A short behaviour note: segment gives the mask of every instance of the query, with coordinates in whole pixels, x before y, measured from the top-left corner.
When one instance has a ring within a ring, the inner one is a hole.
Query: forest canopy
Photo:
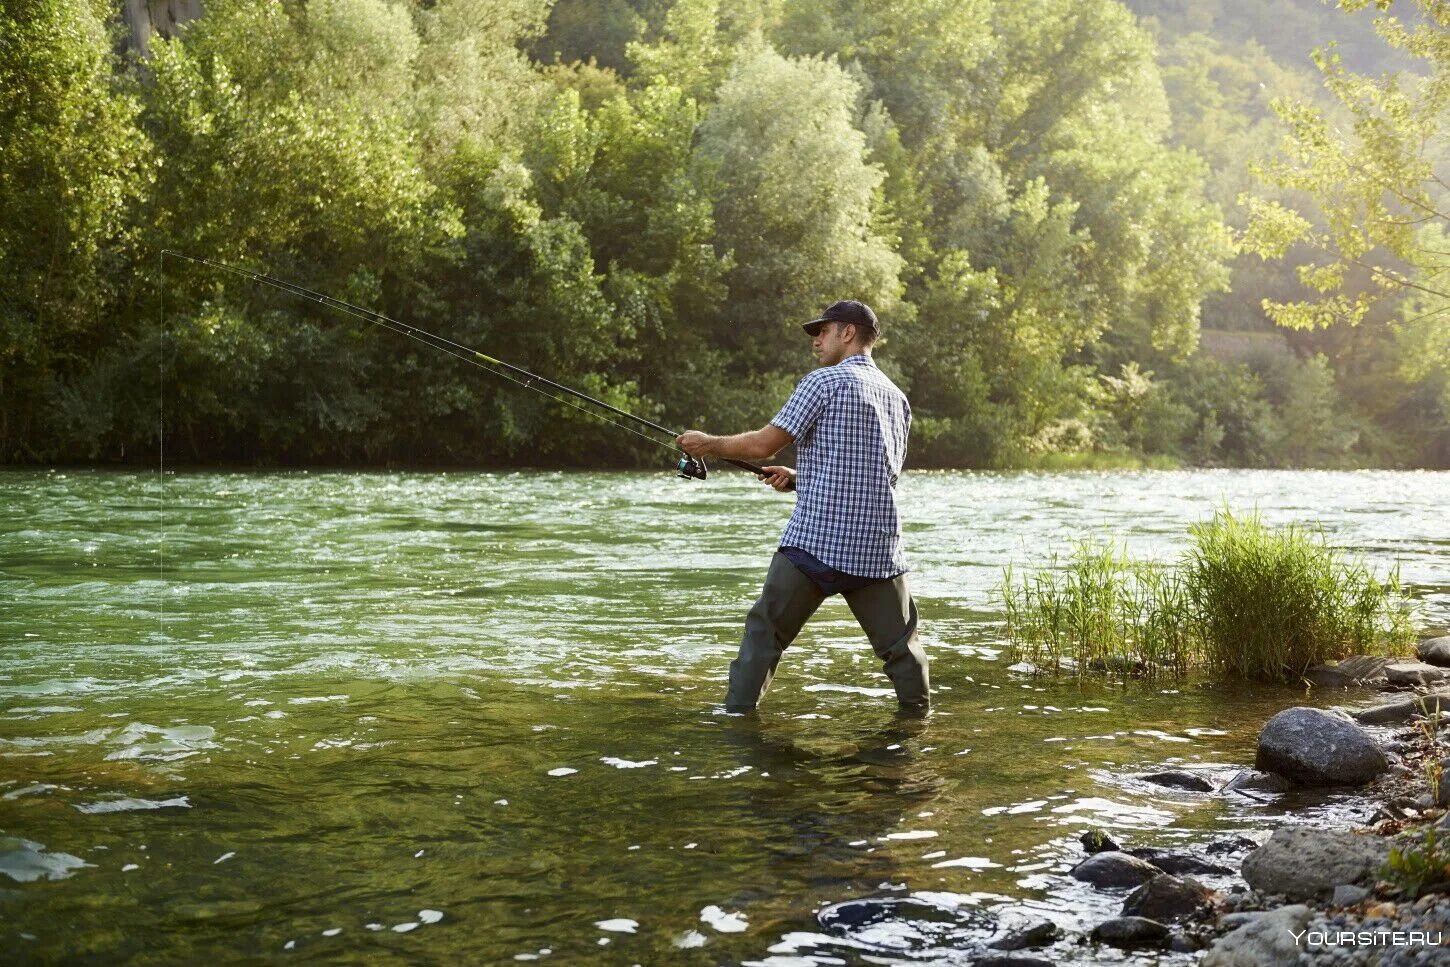
[[[1384,291],[1372,274],[1315,261],[1366,209],[1335,207],[1336,182],[1294,147],[1323,125],[1373,133],[1376,117],[1419,124],[1429,148],[1387,176],[1436,212],[1445,209],[1433,176],[1445,82],[1445,25],[1411,4],[1413,35],[1359,11],[1294,0],[1262,5],[960,0],[205,0],[202,15],[140,49],[106,0],[5,0],[0,42],[0,463],[154,461],[163,425],[169,463],[626,465],[660,456],[633,438],[389,332],[162,252],[167,249],[254,268],[408,321],[671,425],[734,433],[766,422],[813,360],[798,324],[840,297],[869,301],[884,322],[876,359],[913,401],[912,466],[989,467],[1153,462],[1250,466],[1450,465],[1450,386],[1445,296],[1434,285]],[[1443,260],[1445,226],[1432,218],[1409,234],[1369,234],[1358,252],[1410,280]],[[1284,308],[1327,298],[1363,309],[1314,327]],[[1395,72],[1405,105],[1373,96],[1387,83],[1349,72]],[[1325,47],[1316,66],[1309,43],[1342,37],[1352,66]]]

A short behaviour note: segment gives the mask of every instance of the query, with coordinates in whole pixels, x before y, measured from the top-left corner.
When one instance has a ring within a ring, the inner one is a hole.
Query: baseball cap
[[[850,323],[869,328],[876,334],[880,334],[880,325],[874,312],[867,304],[854,300],[842,300],[831,304],[820,317],[804,324],[803,327],[808,334],[815,336],[821,324],[828,322]]]

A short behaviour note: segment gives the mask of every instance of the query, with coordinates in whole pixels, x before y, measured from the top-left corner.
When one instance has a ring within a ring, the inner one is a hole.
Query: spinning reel
[[[693,479],[706,480],[708,471],[704,459],[695,457],[688,454],[682,454],[676,468],[678,477],[686,479]]]

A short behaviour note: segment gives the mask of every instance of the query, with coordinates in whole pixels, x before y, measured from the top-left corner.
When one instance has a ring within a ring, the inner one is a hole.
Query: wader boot
[[[749,612],[738,656],[730,665],[730,681],[726,699],[726,711],[743,712],[756,708],[769,686],[782,654],[826,596],[815,583],[778,551],[772,559],[760,597]],[[845,593],[845,599],[878,655],[904,709],[925,710],[929,703],[928,659],[917,641],[918,612],[907,589],[905,574]]]

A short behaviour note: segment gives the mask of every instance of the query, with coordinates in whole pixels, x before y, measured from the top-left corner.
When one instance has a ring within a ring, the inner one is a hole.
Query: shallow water
[[[1270,688],[1046,683],[1007,670],[994,588],[1007,562],[1035,562],[1086,533],[1111,531],[1141,556],[1171,557],[1186,545],[1186,525],[1224,505],[1259,508],[1270,522],[1321,520],[1329,539],[1383,569],[1397,562],[1429,625],[1450,624],[1450,475],[1425,473],[1208,472],[1077,474],[908,473],[900,492],[937,706],[927,722],[897,720],[887,683],[839,597],[828,602],[790,652],[759,719],[723,716],[714,704],[790,502],[739,473],[692,484],[649,473],[181,473],[165,482],[165,583],[158,573],[161,528],[156,475],[59,471],[0,475],[0,948],[21,961],[171,962],[297,955],[319,960],[800,964],[947,958],[1031,913],[1086,927],[1117,911],[1122,897],[1081,889],[1059,876],[1082,856],[1075,837],[1097,825],[1128,845],[1193,845],[1278,823],[1354,818],[1355,801],[1335,796],[1289,804],[1155,789],[1130,775],[1178,763],[1232,775],[1250,762],[1261,721],[1286,705],[1343,701]],[[884,922],[826,907],[864,897],[895,898]],[[1104,961],[1119,955],[1062,943],[1054,958]]]

